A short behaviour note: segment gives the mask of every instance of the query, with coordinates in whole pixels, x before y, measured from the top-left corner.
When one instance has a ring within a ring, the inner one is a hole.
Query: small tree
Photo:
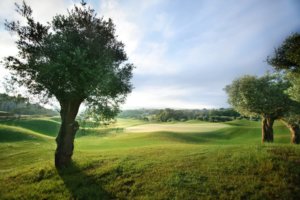
[[[243,115],[251,117],[259,115],[262,119],[262,142],[273,142],[273,124],[276,119],[283,117],[285,112],[289,109],[291,100],[289,98],[284,92],[288,87],[289,83],[285,81],[278,75],[271,75],[267,74],[267,75],[261,77],[251,76],[247,75],[233,81],[231,85],[226,86],[225,90],[228,95],[228,101],[233,107],[236,110]]]
[[[5,25],[8,30],[17,34],[18,38],[16,43],[19,51],[18,56],[10,56],[6,58],[6,67],[13,72],[13,79],[22,85],[26,86],[32,94],[39,94],[49,98],[54,96],[60,104],[61,126],[56,139],[57,147],[55,154],[55,163],[56,167],[66,166],[70,163],[73,152],[74,144],[74,138],[79,126],[77,121],[75,121],[80,105],[84,102],[92,109],[98,113],[102,114],[108,118],[115,116],[119,109],[119,104],[124,102],[126,95],[130,92],[132,87],[130,81],[132,74],[133,65],[127,62],[127,56],[124,50],[124,44],[117,40],[115,33],[115,27],[111,19],[106,21],[97,17],[93,9],[87,6],[83,1],[80,6],[76,6],[65,15],[56,15],[46,26],[40,23],[35,21],[32,16],[32,10],[25,2],[20,6],[16,4],[18,13],[25,18],[27,23],[23,25],[18,21],[6,22]]]

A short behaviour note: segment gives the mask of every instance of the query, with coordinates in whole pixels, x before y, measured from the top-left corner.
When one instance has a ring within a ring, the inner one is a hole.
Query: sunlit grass
[[[289,144],[289,132],[281,123],[275,123],[275,144],[260,145],[261,132],[260,123],[245,120],[229,122],[223,124],[190,122],[184,123],[165,123],[151,124],[138,120],[120,120],[115,124],[105,127],[91,128],[75,140],[74,163],[70,168],[58,172],[53,165],[53,159],[55,147],[54,137],[56,133],[56,129],[36,131],[38,126],[34,127],[35,122],[49,123],[44,127],[53,127],[53,119],[35,119],[31,121],[16,121],[12,124],[0,123],[0,199],[129,199],[297,199],[300,189],[300,147]],[[137,131],[128,131],[133,127]],[[33,125],[32,130],[29,124]]]
[[[174,123],[172,124],[149,124],[139,125],[131,127],[126,128],[127,133],[128,132],[154,132],[161,131],[180,132],[204,132],[217,130],[221,128],[229,127],[228,125],[220,123],[213,123],[215,124],[209,123]]]

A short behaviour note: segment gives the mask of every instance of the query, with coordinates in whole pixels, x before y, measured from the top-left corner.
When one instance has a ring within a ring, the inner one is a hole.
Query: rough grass
[[[10,124],[0,125],[0,199],[298,199],[300,192],[300,147],[289,144],[289,131],[279,123],[275,124],[275,144],[260,145],[260,122],[236,121],[222,124],[189,122],[183,123],[154,124],[155,128],[141,121],[133,120],[123,120],[107,127],[91,129],[77,138],[75,144],[74,161],[71,167],[58,171],[53,167],[53,156],[55,148],[54,137],[49,137],[50,129],[38,131],[36,127],[30,128],[29,124],[40,122],[37,118],[34,122],[17,122]],[[42,119],[41,121],[50,123],[44,127],[52,127],[54,119]],[[135,131],[127,132],[129,127],[143,128],[143,132]],[[40,134],[49,135],[43,138]],[[7,134],[11,138],[6,140]]]

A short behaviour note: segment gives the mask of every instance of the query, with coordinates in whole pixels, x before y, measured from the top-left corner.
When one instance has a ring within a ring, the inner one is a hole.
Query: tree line
[[[59,113],[55,111],[50,109],[47,109],[38,104],[34,104],[30,103],[29,99],[21,96],[21,95],[13,96],[9,96],[9,95],[4,93],[0,93],[0,117],[3,118],[11,118],[18,117],[21,115],[46,115],[53,116],[58,114]]]
[[[231,108],[209,109],[173,109],[168,108],[164,109],[144,109],[126,110],[121,112],[117,117],[124,118],[132,118],[139,119],[147,121],[153,121],[164,122],[179,121],[196,120],[214,122],[221,122],[230,121],[241,117],[241,115],[233,109]]]

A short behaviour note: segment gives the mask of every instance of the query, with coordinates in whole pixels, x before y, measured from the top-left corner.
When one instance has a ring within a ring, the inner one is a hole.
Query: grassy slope
[[[38,132],[42,134],[54,137],[57,133],[59,129],[60,123],[51,119],[47,118],[38,118],[36,119],[29,119],[17,120],[13,120],[1,121],[1,124],[12,126],[25,128],[33,131]]]
[[[89,129],[88,135],[76,139],[76,147],[74,157],[74,163],[72,167],[59,172],[53,167],[54,137],[44,137],[38,133],[50,136],[55,136],[57,127],[52,120],[42,119],[31,120],[11,123],[0,124],[0,199],[67,199],[71,197],[79,199],[180,199],[297,199],[300,193],[300,150],[299,146],[288,145],[289,137],[287,129],[279,123],[275,124],[275,144],[267,145],[260,145],[260,124],[256,122],[242,121],[230,122],[222,125],[211,124],[204,129],[195,130],[195,122],[186,123],[167,123],[167,130],[158,130],[156,126],[153,131],[149,133],[150,126],[136,120],[123,120],[115,125],[99,129]],[[175,132],[171,127],[185,126],[186,131]],[[132,127],[133,126],[140,131],[128,132],[117,131]],[[38,122],[47,123],[40,127]],[[5,135],[10,135],[8,140]]]

